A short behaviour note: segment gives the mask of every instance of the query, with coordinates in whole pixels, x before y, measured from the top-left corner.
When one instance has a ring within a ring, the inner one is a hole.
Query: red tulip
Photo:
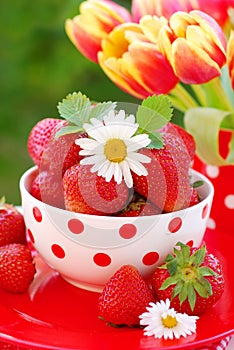
[[[123,7],[112,1],[98,0],[87,0],[89,1],[82,2],[80,6],[80,15],[76,16],[72,19],[67,19],[65,25],[66,32],[71,41],[83,55],[92,61],[97,62],[97,53],[101,48],[101,40],[107,37],[108,33],[116,26],[127,21],[127,22],[132,20],[129,12]]]
[[[151,42],[143,32],[139,24],[129,23],[125,23],[114,28],[107,38],[102,40],[102,50],[98,54],[98,61],[103,70],[112,81],[123,90],[132,95],[138,98],[143,99],[148,96],[154,94],[167,94],[170,90],[174,88],[178,81],[178,79],[175,75],[171,66],[167,60],[158,49],[157,44]]]

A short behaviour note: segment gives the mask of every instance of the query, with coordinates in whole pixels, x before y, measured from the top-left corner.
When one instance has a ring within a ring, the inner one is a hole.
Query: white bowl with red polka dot
[[[170,213],[150,216],[130,217],[97,216],[76,213],[50,206],[36,199],[29,193],[32,181],[37,173],[38,168],[34,167],[25,172],[20,181],[20,187],[22,199],[22,207],[28,234],[32,244],[41,257],[65,279],[72,284],[85,289],[96,291],[100,291],[108,280],[119,267],[125,264],[135,265],[146,279],[153,273],[157,265],[161,264],[168,253],[172,253],[174,245],[179,241],[193,245],[199,246],[202,242],[210,212],[214,192],[212,184],[202,175],[195,171],[191,172],[192,181],[202,180],[203,184],[199,189],[199,193],[202,200],[199,204],[186,209]]]

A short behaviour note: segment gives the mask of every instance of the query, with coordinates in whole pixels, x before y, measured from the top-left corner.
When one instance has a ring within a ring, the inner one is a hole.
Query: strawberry
[[[180,127],[180,126],[170,122],[168,122],[161,130],[162,133],[171,133],[175,135],[176,135],[176,137],[180,138],[181,142],[183,142],[191,159],[191,161],[193,161],[195,153],[196,148],[194,139],[192,135],[187,132],[184,128]]]
[[[200,201],[200,199],[196,188],[191,187],[191,196],[190,200],[189,207],[193,206],[199,203]]]
[[[87,133],[70,133],[62,135],[58,137],[56,135],[62,129],[68,127],[68,122],[63,120],[60,124],[55,127],[53,131],[50,139],[44,151],[41,161],[40,169],[41,171],[45,170],[51,172],[59,174],[62,177],[67,169],[76,164],[78,164],[83,157],[79,155],[81,148],[75,144],[75,140],[81,137],[87,137]]]
[[[79,155],[80,147],[75,144],[75,140],[80,137],[86,137],[86,134],[76,133],[72,133],[61,136],[57,138],[55,137],[57,133],[63,128],[68,126],[68,121],[52,118],[45,118],[38,122],[32,129],[29,135],[28,140],[28,150],[29,154],[36,165],[40,166],[41,171],[51,171],[61,173],[61,177],[67,169],[73,165],[78,163],[82,157]]]
[[[212,254],[207,252],[205,245],[200,248],[192,248],[180,242],[176,244],[179,248],[174,248],[174,255],[168,255],[164,265],[158,267],[155,272],[152,278],[152,285],[158,298],[165,301],[168,297],[171,301],[171,306],[175,308],[175,310],[189,314],[198,315],[211,308],[222,296],[224,289],[224,279],[222,271],[222,267],[218,259]]]
[[[146,199],[136,194],[133,197],[133,198],[129,204],[117,215],[121,217],[125,217],[132,216],[130,217],[139,216],[144,216],[155,215],[160,214],[160,209],[155,206],[151,203],[146,201]]]
[[[132,173],[134,185],[134,190],[142,196],[146,198],[163,211],[170,212],[182,209],[189,206],[191,194],[189,171],[191,160],[186,148],[180,138],[172,133],[167,133],[163,134],[164,144],[163,148],[159,149],[141,149],[139,152],[151,158],[151,162],[144,165],[148,172],[148,176],[139,176],[134,173]]]
[[[5,203],[5,199],[3,196],[0,200],[0,246],[11,243],[21,243],[25,244],[26,242],[26,231],[25,224],[23,216],[13,205]]]
[[[63,184],[65,203],[66,209],[76,212],[99,215],[106,215],[115,213],[121,210],[128,203],[129,195],[129,190],[124,182],[117,184],[112,177],[111,182],[108,182],[102,177],[97,175],[97,173],[91,173],[90,166],[77,164],[66,170],[66,171],[63,177]]]
[[[7,291],[15,293],[21,293],[25,292],[28,288],[34,277],[35,272],[36,272],[31,253],[28,247],[22,244],[17,243],[13,243],[0,247],[0,287]]]
[[[62,180],[61,176],[58,175],[60,174],[54,174],[51,172],[44,170],[46,171],[41,171],[35,178],[32,183],[30,192],[32,196],[41,201],[50,205],[60,208],[64,208],[64,198],[63,193]]]
[[[60,119],[50,118],[46,118],[41,120],[32,128],[32,129],[29,135],[28,140],[28,151],[30,156],[35,164],[39,166],[40,164],[43,153],[50,139],[52,133],[54,129],[61,121]]]
[[[111,324],[118,325],[125,325],[130,326],[139,325],[139,316],[143,313],[150,302],[154,302],[155,299],[152,291],[143,279],[137,269],[131,265],[124,265],[119,268],[106,284],[98,300],[98,310],[100,318]]]

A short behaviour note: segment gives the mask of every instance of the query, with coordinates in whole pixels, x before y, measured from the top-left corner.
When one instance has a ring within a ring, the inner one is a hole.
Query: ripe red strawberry
[[[98,305],[99,317],[111,324],[132,326],[135,325],[139,325],[139,316],[143,313],[150,302],[155,302],[155,298],[152,291],[143,279],[137,269],[131,265],[124,265],[119,268],[106,284],[99,298]]]
[[[196,188],[191,187],[191,197],[189,205],[190,207],[195,205],[199,203],[200,201],[200,199]]]
[[[146,201],[146,199],[136,194],[133,197],[133,198],[129,204],[118,214],[118,216],[123,217],[127,217],[131,216],[132,217],[139,216],[143,216],[156,215],[161,213],[160,209],[151,203]]]
[[[224,289],[224,279],[222,271],[222,267],[218,259],[214,255],[207,252],[204,245],[199,249],[190,247],[181,243],[177,243],[178,249],[174,248],[174,255],[168,255],[165,264],[157,268],[153,276],[152,281],[153,288],[157,296],[160,300],[164,300],[168,298],[171,300],[171,307],[174,307],[177,311],[189,314],[199,315],[212,307],[222,296]]]
[[[191,160],[187,150],[180,138],[172,133],[166,133],[163,135],[164,143],[163,149],[141,149],[139,152],[146,155],[151,158],[151,162],[144,165],[148,172],[148,176],[139,176],[134,173],[132,173],[135,191],[152,202],[163,211],[170,212],[182,209],[189,206],[191,194],[191,190],[189,172]]]
[[[64,209],[64,197],[62,183],[62,179],[61,174],[53,174],[52,172],[46,171],[42,171],[38,173],[38,174],[35,178],[32,183],[30,192],[32,196],[41,201],[50,205],[60,208]]]
[[[7,291],[15,293],[21,293],[25,292],[28,288],[34,277],[35,272],[36,272],[31,253],[28,247],[24,245],[17,243],[13,243],[0,247],[0,287]]]
[[[41,171],[45,170],[51,172],[59,174],[60,177],[62,177],[67,169],[76,164],[78,164],[83,157],[79,155],[81,148],[75,144],[75,140],[81,137],[87,137],[87,133],[70,133],[57,137],[56,136],[57,132],[58,132],[63,128],[68,126],[67,121],[63,121],[55,127],[53,131],[50,139],[44,150],[44,151],[40,166]]]
[[[76,212],[99,215],[109,215],[118,212],[127,205],[129,198],[129,190],[123,181],[119,186],[113,179],[108,183],[104,178],[90,171],[91,166],[77,164],[66,170],[63,179],[63,184],[65,204],[66,209]]]
[[[11,243],[22,243],[22,244],[26,243],[26,233],[25,224],[23,216],[13,205],[5,203],[5,199],[4,197],[0,199],[0,246]]]
[[[86,133],[72,133],[68,134],[55,138],[56,133],[64,127],[68,126],[68,121],[52,118],[45,118],[38,122],[32,129],[29,135],[28,142],[28,150],[29,154],[36,165],[40,167],[41,171],[50,171],[60,173],[61,177],[67,169],[73,165],[78,163],[82,157],[79,155],[80,147],[73,142],[80,137],[87,137]]]
[[[32,128],[32,129],[29,135],[28,140],[28,151],[34,163],[39,166],[40,164],[41,158],[45,149],[45,148],[49,141],[53,130],[61,121],[60,119],[50,118],[46,118],[41,120]]]
[[[173,123],[169,122],[161,129],[161,132],[170,133],[174,134],[177,137],[181,138],[181,142],[183,142],[185,146],[186,147],[191,159],[191,161],[193,161],[195,153],[196,148],[194,139],[192,135],[188,133],[185,129]]]

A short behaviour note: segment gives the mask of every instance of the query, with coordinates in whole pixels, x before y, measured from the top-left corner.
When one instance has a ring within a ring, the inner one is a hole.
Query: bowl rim
[[[73,212],[66,209],[59,208],[43,202],[32,196],[25,186],[25,183],[29,176],[31,176],[39,170],[38,166],[34,165],[26,170],[21,176],[19,182],[19,186],[22,198],[22,193],[25,192],[30,199],[39,205],[43,205],[51,210],[54,210],[63,213],[67,213],[71,214],[72,212],[75,216],[79,216],[84,218],[88,218],[93,217],[96,219],[109,219],[120,222],[126,222],[126,217],[129,222],[137,218],[141,220],[145,220],[150,217],[162,217],[160,216],[166,217],[174,215],[182,215],[183,212],[188,212],[194,210],[195,206],[197,208],[203,205],[204,200],[213,200],[214,192],[214,187],[212,183],[206,176],[190,167],[191,174],[203,181],[208,187],[208,195],[199,202],[199,203],[189,207],[175,211],[153,215],[147,216],[141,216],[133,217],[129,216],[125,217],[121,217],[112,215],[98,215]]]

